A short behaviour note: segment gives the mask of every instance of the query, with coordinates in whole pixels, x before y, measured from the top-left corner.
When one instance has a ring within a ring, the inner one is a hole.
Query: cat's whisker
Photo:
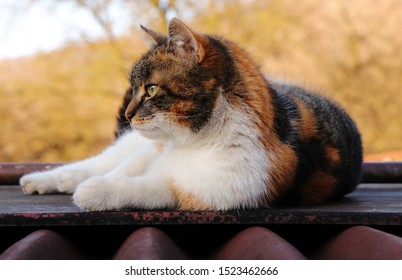
[[[119,73],[123,75],[127,80],[130,78],[131,73],[130,69],[125,66],[121,65],[118,65],[117,68]]]
[[[154,122],[153,123],[154,126],[159,129],[170,135],[174,138],[178,140],[182,143],[185,142],[186,139],[180,134],[176,132],[178,131],[174,129],[174,126],[177,126],[177,123],[168,119],[169,118],[165,118],[164,121],[164,123]]]
[[[181,118],[188,119],[198,117],[204,115],[208,113],[209,112],[205,111],[204,112],[197,114],[188,115],[188,116],[180,114],[168,112],[166,113],[156,113],[151,116],[155,116],[153,117],[157,116],[170,117],[177,118]]]

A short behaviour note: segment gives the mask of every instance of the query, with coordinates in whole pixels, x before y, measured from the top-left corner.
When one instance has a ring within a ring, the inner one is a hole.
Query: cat
[[[324,203],[353,191],[360,181],[362,161],[362,146],[360,134],[355,124],[345,111],[328,99],[294,84],[275,82],[265,77],[258,66],[244,50],[235,43],[225,38],[196,32],[174,17],[168,23],[168,36],[142,26],[143,31],[153,40],[153,46],[133,66],[130,77],[130,87],[124,98],[118,119],[117,141],[97,156],[59,167],[53,170],[25,175],[19,181],[25,194],[65,193],[72,194],[74,203],[83,209],[91,211],[118,210],[132,208],[143,209],[220,210],[266,208],[289,206],[312,205]]]

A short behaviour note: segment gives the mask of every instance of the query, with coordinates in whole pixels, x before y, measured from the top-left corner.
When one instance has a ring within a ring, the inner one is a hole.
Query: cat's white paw
[[[116,182],[115,177],[94,176],[90,178],[84,182],[79,185],[76,191],[73,196],[73,200],[76,205],[83,209],[91,211],[95,211],[114,210],[119,208],[118,194],[114,189],[116,186]]]
[[[64,193],[68,193],[70,194],[74,193],[79,184],[83,182],[88,179],[91,175],[88,171],[84,170],[67,170],[61,173],[60,173],[57,179],[57,188],[60,192]]]
[[[20,184],[24,193],[27,194],[32,194],[36,193],[41,194],[53,193],[58,192],[56,181],[54,175],[48,172],[44,172],[42,173],[34,173],[23,176],[20,180]]]

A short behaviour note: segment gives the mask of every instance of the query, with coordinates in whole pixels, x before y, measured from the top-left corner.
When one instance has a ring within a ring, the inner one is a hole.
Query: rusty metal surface
[[[46,260],[50,259],[55,260],[80,259],[84,258],[73,245],[61,235],[51,230],[37,230],[15,243],[2,253],[0,251],[0,260]]]
[[[326,242],[317,250],[310,257],[316,259],[347,260],[402,260],[402,238],[379,230],[363,226],[356,226],[347,229],[341,232]]]
[[[315,242],[299,232],[295,232],[298,242],[293,239],[285,239],[283,235],[264,227],[250,226],[219,239],[218,243],[213,244],[216,238],[222,232],[203,232],[193,235],[186,235],[192,244],[204,241],[202,254],[193,247],[188,247],[188,243],[182,243],[177,235],[180,231],[171,232],[153,227],[145,227],[133,230],[122,238],[108,238],[102,235],[103,231],[96,232],[97,239],[93,240],[94,234],[85,235],[85,229],[81,229],[81,233],[78,241],[65,230],[35,230],[12,243],[5,249],[0,250],[0,259],[14,260],[21,259],[35,260],[76,259],[139,259],[147,260],[178,259],[241,259],[246,260],[267,259],[288,259],[292,260],[310,258],[308,259],[375,260],[402,260],[402,238],[397,235],[380,230],[364,226],[354,226],[336,230],[330,235],[324,233],[322,241]],[[300,246],[300,242],[307,243],[312,250],[306,250],[306,246]],[[323,232],[317,232],[313,230],[308,233],[322,236]],[[105,245],[113,243],[111,248],[105,252]],[[94,247],[86,247],[92,240]],[[108,240],[107,244],[103,242],[99,240]]]
[[[151,211],[135,210],[96,212],[87,212],[80,209],[72,203],[70,195],[36,195],[30,196],[24,195],[19,186],[0,186],[0,226],[65,226],[88,225],[186,225],[207,224],[323,224],[352,225],[402,225],[402,184],[394,185],[369,185],[360,185],[356,191],[335,202],[313,207],[227,211],[179,211],[169,210]]]
[[[362,179],[362,183],[402,183],[402,162],[365,162],[363,165]],[[20,177],[25,174],[30,173],[35,171],[48,170],[55,167],[62,165],[62,163],[0,163],[0,185],[17,185]]]
[[[215,259],[226,260],[258,260],[256,259],[265,260],[302,260],[306,258],[298,249],[271,230],[261,227],[251,227],[242,231],[223,244],[223,245],[214,257]]]
[[[132,233],[122,244],[114,255],[112,259],[121,260],[162,260],[166,259],[173,260],[187,259],[188,258],[172,239],[161,230],[151,227],[144,227]]]

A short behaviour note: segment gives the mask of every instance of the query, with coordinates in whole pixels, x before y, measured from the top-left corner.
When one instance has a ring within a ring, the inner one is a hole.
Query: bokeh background
[[[274,78],[297,83],[322,92],[344,106],[356,121],[362,133],[367,160],[402,160],[402,0],[327,0],[271,0],[267,1],[239,0],[216,1],[210,0],[58,0],[0,0],[0,162],[14,161],[59,162],[76,160],[95,154],[113,141],[114,135],[115,116],[125,90],[128,86],[127,75],[132,64],[147,48],[147,41],[139,28],[139,23],[165,33],[167,22],[173,16],[179,17],[197,31],[222,35],[237,42],[248,50],[267,75]]]

